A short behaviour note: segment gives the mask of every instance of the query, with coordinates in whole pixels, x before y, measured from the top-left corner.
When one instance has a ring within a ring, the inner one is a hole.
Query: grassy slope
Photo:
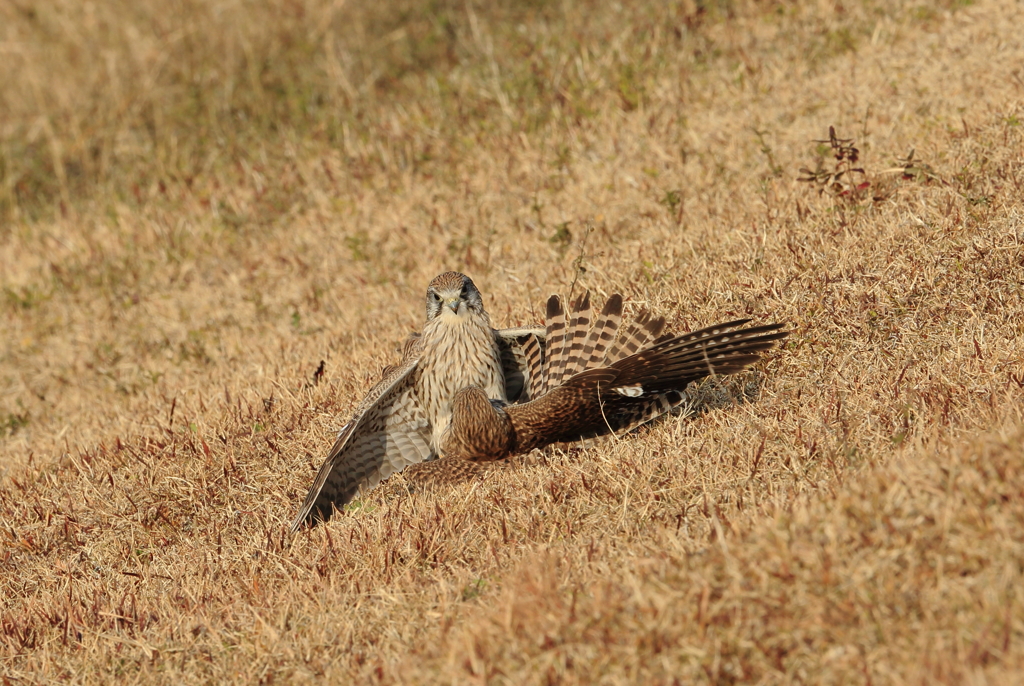
[[[0,359],[0,670],[26,680],[258,681],[320,678],[511,683],[730,682],[1015,682],[1022,663],[1022,490],[1022,244],[1021,9],[1012,3],[942,6],[755,4],[589,7],[411,2],[366,10],[310,1],[262,5],[109,3],[3,6],[5,60],[0,68],[0,184],[3,344]],[[725,404],[690,421],[668,421],[620,441],[603,441],[445,494],[406,496],[388,486],[331,525],[291,539],[283,531],[343,416],[421,317],[421,291],[430,276],[452,267],[472,274],[497,324],[535,322],[544,296],[569,289],[582,253],[581,283],[601,296],[617,290],[668,315],[678,329],[746,313],[793,323],[793,341],[742,383],[758,390],[755,403]],[[831,192],[795,180],[801,167],[836,168],[820,144],[830,125],[857,142],[860,168]],[[321,358],[329,371],[319,386],[307,383]]]

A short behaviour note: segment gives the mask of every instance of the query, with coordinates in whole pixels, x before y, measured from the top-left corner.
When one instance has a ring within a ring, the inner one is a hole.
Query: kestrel
[[[540,350],[545,333],[543,328],[493,330],[478,290],[468,276],[448,271],[429,282],[426,298],[426,322],[421,335],[414,335],[406,342],[399,365],[384,368],[381,379],[367,394],[337,438],[291,527],[294,532],[307,522],[330,518],[333,509],[343,507],[361,490],[369,489],[406,466],[432,460],[439,454],[440,441],[451,419],[451,400],[458,389],[469,386],[500,402],[526,400],[530,366],[522,346],[528,339],[533,349]]]
[[[616,294],[608,300],[596,324],[591,328],[589,295],[578,298],[567,330],[561,301],[553,295],[547,307],[547,357],[530,373],[532,401],[512,405],[491,399],[483,389],[473,386],[462,388],[454,395],[450,425],[441,443],[442,459],[411,469],[409,477],[419,482],[450,481],[478,471],[488,463],[558,442],[576,441],[631,428],[684,402],[684,387],[704,377],[738,372],[759,360],[759,353],[771,348],[788,334],[779,323],[743,328],[750,320],[738,320],[676,336],[661,335],[665,320],[642,314],[627,330],[618,332],[622,311],[622,298]],[[530,351],[538,341],[529,337],[523,348]]]
[[[325,519],[357,494],[406,467],[411,480],[422,483],[451,481],[478,472],[498,460],[554,443],[579,440],[631,429],[684,403],[687,384],[709,376],[742,371],[788,334],[779,324],[742,328],[750,320],[739,320],[676,336],[662,334],[666,320],[643,313],[621,332],[622,296],[611,295],[593,327],[589,293],[576,300],[568,326],[560,298],[553,296],[548,302],[546,328],[492,330],[478,291],[467,276],[451,272],[435,277],[427,291],[427,321],[423,333],[408,339],[399,365],[386,368],[337,439],[292,526],[294,531],[310,520]]]

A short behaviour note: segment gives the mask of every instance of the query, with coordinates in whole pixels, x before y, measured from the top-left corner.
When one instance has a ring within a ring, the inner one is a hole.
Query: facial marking
[[[447,272],[434,278],[428,286],[426,308],[428,322],[438,317],[452,315],[464,317],[470,314],[485,315],[479,291],[468,277],[460,273],[454,272]]]

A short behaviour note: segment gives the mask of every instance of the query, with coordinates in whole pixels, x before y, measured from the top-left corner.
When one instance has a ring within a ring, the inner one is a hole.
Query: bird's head
[[[434,278],[428,286],[426,297],[426,312],[428,321],[443,316],[465,316],[469,314],[483,314],[484,310],[480,293],[470,278],[458,272],[446,272]]]

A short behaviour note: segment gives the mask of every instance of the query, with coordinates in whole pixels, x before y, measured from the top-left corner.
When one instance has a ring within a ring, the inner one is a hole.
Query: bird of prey
[[[560,299],[554,295],[547,304],[547,356],[541,361],[536,340],[529,337],[523,347],[533,367],[529,376],[529,401],[510,405],[491,398],[480,386],[465,386],[454,395],[450,425],[442,440],[440,460],[417,466],[408,473],[411,480],[427,484],[455,480],[480,471],[489,463],[553,443],[579,440],[633,427],[684,402],[684,387],[704,377],[738,372],[759,360],[759,353],[769,349],[788,334],[780,323],[743,328],[750,320],[738,320],[680,335],[661,335],[665,320],[642,314],[626,331],[618,332],[622,311],[622,298],[616,294],[608,300],[597,322],[591,327],[589,295],[585,294],[575,302],[568,329]]]
[[[329,519],[334,509],[346,505],[361,489],[368,490],[407,466],[432,460],[439,454],[439,442],[451,418],[451,400],[457,390],[471,385],[500,403],[527,400],[532,383],[523,345],[528,340],[533,349],[542,349],[545,332],[543,328],[493,330],[478,290],[468,277],[458,272],[445,272],[429,283],[426,296],[426,321],[421,335],[413,335],[405,344],[400,364],[384,368],[380,381],[373,386],[339,434],[291,527],[294,532],[306,523]]]

